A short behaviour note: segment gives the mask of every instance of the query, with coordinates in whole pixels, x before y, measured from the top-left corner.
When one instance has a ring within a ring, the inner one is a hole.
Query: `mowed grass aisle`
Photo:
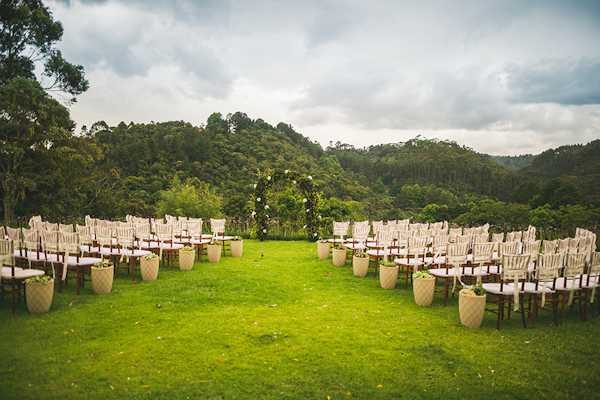
[[[355,278],[350,267],[333,267],[331,259],[318,260],[314,242],[261,242],[245,240],[243,259],[224,257],[218,264],[196,263],[192,271],[183,272],[162,266],[157,282],[142,282],[138,271],[134,284],[123,270],[115,281],[111,295],[95,296],[89,283],[78,297],[72,284],[55,296],[50,313],[31,315],[21,303],[13,316],[8,298],[0,306],[0,397],[4,399],[93,398],[221,399],[252,398],[263,399],[434,398],[598,398],[600,387],[600,319],[595,303],[587,323],[580,322],[577,310],[569,310],[564,326],[555,327],[550,313],[541,314],[534,329],[523,329],[518,315],[495,329],[495,317],[487,314],[481,329],[473,330],[460,326],[456,297],[445,309],[439,294],[430,308],[415,306],[411,289],[382,290],[370,271],[368,278]]]

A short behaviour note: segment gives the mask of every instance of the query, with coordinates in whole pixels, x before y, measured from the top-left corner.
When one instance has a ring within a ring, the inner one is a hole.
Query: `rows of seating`
[[[579,306],[582,320],[587,320],[587,304],[594,301],[598,284],[600,257],[596,251],[596,235],[589,230],[578,228],[575,237],[555,240],[536,240],[536,228],[530,225],[526,231],[490,234],[488,224],[470,228],[451,228],[446,221],[430,224],[419,224],[402,221],[355,222],[350,228],[350,222],[333,222],[334,237],[328,241],[335,245],[342,245],[349,249],[351,255],[357,252],[366,252],[371,260],[369,267],[374,270],[376,277],[379,262],[391,260],[399,267],[398,280],[403,282],[405,290],[412,281],[412,273],[421,268],[428,269],[429,273],[436,278],[436,291],[444,296],[444,306],[457,287],[473,284],[482,284],[489,294],[488,301],[494,305],[488,310],[498,315],[497,328],[504,317],[504,306],[512,305],[514,310],[522,313],[525,325],[525,314],[533,318],[532,326],[540,309],[553,311],[557,325],[556,308],[560,306],[562,324],[566,309],[575,303]],[[351,229],[352,235],[347,237]]]
[[[13,313],[16,303],[24,299],[23,281],[29,277],[51,274],[55,279],[57,292],[61,292],[62,286],[72,280],[76,282],[77,294],[91,278],[91,266],[107,258],[113,261],[115,277],[122,268],[135,280],[135,272],[139,267],[139,259],[153,252],[172,269],[179,250],[185,246],[195,246],[200,263],[205,252],[205,245],[212,241],[221,242],[224,253],[231,237],[224,235],[226,221],[222,219],[210,219],[211,234],[202,234],[203,219],[175,217],[167,215],[165,219],[146,219],[128,215],[125,222],[97,219],[86,216],[85,225],[52,223],[42,220],[40,216],[32,217],[29,221],[29,228],[0,227],[0,260],[2,264],[1,287],[1,296],[11,295]]]

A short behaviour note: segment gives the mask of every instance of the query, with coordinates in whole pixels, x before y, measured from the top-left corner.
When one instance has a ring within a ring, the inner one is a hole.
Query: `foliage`
[[[185,246],[180,250],[183,251],[195,251],[194,247],[189,246]]]
[[[40,276],[36,276],[28,278],[24,280],[24,283],[40,283],[45,285],[50,281],[53,279],[50,276],[46,275],[42,275]]]
[[[433,276],[426,270],[418,270],[412,274],[413,279],[426,279],[433,278]]]
[[[37,186],[58,172],[60,177],[68,149],[59,146],[57,142],[68,139],[74,126],[65,107],[48,95],[48,91],[76,96],[88,89],[88,83],[84,78],[83,67],[68,63],[54,46],[62,37],[63,31],[61,23],[54,21],[50,12],[39,0],[11,1],[0,2],[0,142],[2,146],[0,161],[1,183],[5,222],[10,223],[16,218],[15,209],[25,198],[28,191],[36,190]],[[68,102],[76,101],[73,96]],[[36,75],[36,69],[43,71]]]
[[[147,255],[142,258],[148,259],[152,259],[160,257],[155,253],[151,253]]]
[[[113,267],[114,264],[112,263],[110,259],[104,259],[100,262],[97,262],[93,264],[93,267],[100,268],[106,268]]]
[[[484,295],[488,292],[484,289],[481,283],[473,285],[465,285],[463,289],[461,289],[460,293],[467,295],[474,296],[479,296]]]
[[[311,175],[307,176],[293,171],[285,170],[269,170],[261,174],[255,186],[254,199],[255,197],[255,209],[252,214],[255,222],[254,234],[262,241],[268,237],[268,226],[271,219],[270,214],[269,196],[273,190],[273,185],[280,183],[289,183],[298,187],[304,197],[302,219],[305,222],[303,228],[306,232],[309,240],[316,240],[317,238],[321,222],[320,207],[321,200],[314,187]]]
[[[202,218],[205,220],[212,218],[219,218],[221,215],[221,198],[217,195],[215,190],[208,184],[195,179],[188,180],[186,184],[181,183],[176,175],[170,189],[160,192],[160,199],[157,204],[158,208],[158,216],[163,217],[167,214],[175,216],[185,216],[193,218]]]

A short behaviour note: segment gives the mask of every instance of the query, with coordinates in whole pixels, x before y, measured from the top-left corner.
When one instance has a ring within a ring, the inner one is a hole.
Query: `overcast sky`
[[[214,112],[227,113],[243,112],[253,119],[261,118],[272,125],[284,122],[323,146],[340,141],[357,147],[405,141],[416,136],[452,140],[480,152],[499,155],[533,154],[565,144],[586,143],[600,137],[600,0],[553,0],[433,0],[429,1],[375,0],[45,0],[55,19],[63,23],[65,34],[58,46],[67,60],[84,66],[90,87],[69,110],[79,129],[101,120],[115,127],[120,121],[142,123],[182,120],[200,126]]]

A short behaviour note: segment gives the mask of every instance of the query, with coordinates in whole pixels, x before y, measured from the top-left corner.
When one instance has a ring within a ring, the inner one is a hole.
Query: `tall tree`
[[[5,222],[9,223],[14,219],[17,202],[25,196],[26,190],[35,188],[36,183],[52,171],[44,168],[44,158],[50,156],[55,141],[72,135],[74,124],[70,119],[68,110],[49,95],[49,91],[57,93],[68,104],[75,102],[75,96],[84,92],[90,86],[84,76],[83,66],[68,63],[54,46],[61,38],[63,33],[62,23],[54,20],[49,10],[38,0],[0,0],[0,135],[1,155],[0,168]],[[35,70],[39,64],[43,71],[40,76],[36,76]]]

